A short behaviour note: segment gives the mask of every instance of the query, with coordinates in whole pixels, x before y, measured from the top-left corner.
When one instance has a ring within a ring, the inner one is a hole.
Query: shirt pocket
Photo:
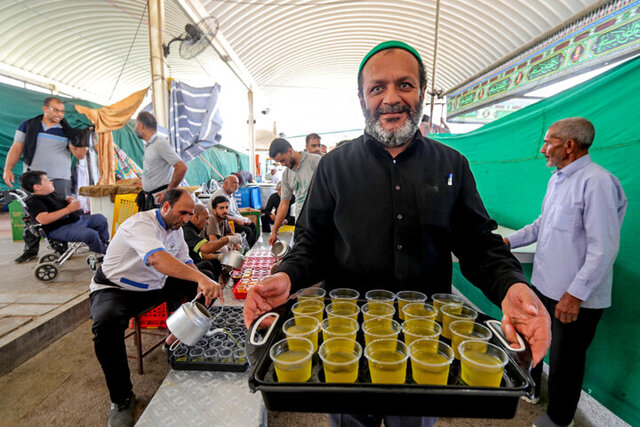
[[[555,212],[553,224],[552,225],[555,229],[569,232],[575,229],[582,228],[582,213],[581,209],[577,207],[565,206],[560,206]]]
[[[427,184],[423,184],[416,190],[418,214],[421,226],[426,227],[437,227],[445,229],[449,231],[451,226],[451,214],[454,202],[454,192],[448,187],[442,187],[435,185]]]

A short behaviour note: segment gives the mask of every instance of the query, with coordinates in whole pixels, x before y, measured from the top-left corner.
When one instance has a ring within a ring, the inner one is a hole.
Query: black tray
[[[322,364],[318,356],[314,354],[311,380],[304,383],[280,383],[276,381],[275,371],[268,353],[272,344],[283,338],[282,324],[293,315],[290,310],[293,300],[273,311],[280,315],[272,330],[261,345],[254,345],[249,341],[255,324],[249,330],[246,343],[251,369],[249,377],[249,385],[252,392],[260,391],[267,409],[276,411],[336,413],[446,417],[485,418],[514,418],[520,397],[533,391],[533,383],[528,372],[531,356],[529,347],[517,354],[506,349],[509,358],[500,388],[476,387],[456,384],[459,373],[459,361],[455,360],[451,367],[448,385],[444,386],[419,385],[414,383],[411,373],[411,364],[407,363],[407,382],[401,385],[371,384],[366,357],[362,355],[360,361],[358,381],[353,384],[338,384],[324,383]],[[491,318],[479,312],[477,322],[483,322]],[[364,346],[364,338],[360,329],[357,340]],[[495,336],[491,342],[500,345]],[[440,339],[449,344],[449,339]]]
[[[230,318],[236,318],[242,319],[242,307],[220,306],[213,306],[208,309],[214,317],[214,322],[209,330],[224,329],[225,332],[218,332],[209,337],[204,337],[201,341],[200,347],[206,342],[204,348],[208,348],[214,340],[223,343],[228,342],[230,350],[244,349],[244,344],[247,331],[242,320],[239,324]],[[198,361],[192,360],[188,357],[184,360],[176,360],[176,353],[181,349],[185,349],[189,352],[197,346],[188,346],[184,344],[180,344],[177,348],[169,353],[168,359],[173,369],[178,370],[230,371],[237,372],[243,372],[247,370],[249,365],[247,357],[239,360],[232,358],[224,362],[218,359],[210,361],[206,360]]]

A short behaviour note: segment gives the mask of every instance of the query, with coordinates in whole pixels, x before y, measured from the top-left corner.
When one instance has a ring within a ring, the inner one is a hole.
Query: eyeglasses
[[[63,109],[58,109],[53,107],[49,107],[49,109],[55,113],[60,114],[64,114],[65,112],[65,110]]]

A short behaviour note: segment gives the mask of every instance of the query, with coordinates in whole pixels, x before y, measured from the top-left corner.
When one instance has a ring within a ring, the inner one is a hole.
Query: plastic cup
[[[449,339],[452,338],[450,329],[449,328],[451,322],[458,320],[470,320],[474,321],[477,317],[478,313],[473,309],[466,305],[462,305],[455,303],[443,305],[441,309],[442,317],[442,336]]]
[[[223,348],[219,350],[219,361],[222,363],[232,363],[233,361],[233,351],[229,348]]]
[[[246,350],[244,349],[236,349],[233,354],[234,359],[235,363],[242,364],[246,363],[247,360],[246,355]]]
[[[297,302],[292,306],[292,310],[294,317],[303,316],[308,316],[315,317],[320,323],[323,318],[324,303],[320,301],[314,300],[309,300],[302,302]]]
[[[442,332],[442,328],[434,319],[419,318],[406,320],[402,325],[402,330],[404,337],[404,341],[408,346],[416,340],[428,338],[437,340]]]
[[[434,306],[425,302],[418,302],[416,303],[410,303],[405,305],[402,309],[402,313],[406,321],[407,320],[417,318],[427,318],[431,319],[436,320],[437,315],[438,311]]]
[[[407,304],[421,302],[426,302],[427,296],[423,293],[415,291],[401,291],[396,294],[396,296],[398,303],[398,312],[400,320],[405,320],[405,316],[403,312],[403,309]]]
[[[189,358],[190,362],[203,362],[204,360],[204,348],[200,347],[193,347],[189,352]]]
[[[437,309],[436,321],[442,322],[441,307],[446,304],[455,303],[464,304],[464,299],[460,296],[448,293],[440,293],[432,295],[433,306]]]
[[[458,320],[450,323],[449,327],[451,334],[451,345],[453,349],[455,358],[459,360],[460,356],[458,349],[459,345],[464,341],[473,340],[489,341],[492,336],[491,330],[483,325],[470,320]]]
[[[317,352],[318,348],[318,336],[320,323],[318,321],[315,317],[305,316],[292,317],[283,323],[282,329],[287,338],[305,338],[313,343],[313,353]]]
[[[323,288],[317,287],[311,287],[307,288],[304,288],[295,293],[298,300],[298,302],[303,304],[307,301],[320,301],[324,306],[324,298],[327,292]]]
[[[374,341],[383,339],[387,341],[396,340],[401,329],[400,325],[398,322],[384,318],[373,318],[363,322],[362,327],[365,338],[365,344],[368,345]]]
[[[417,384],[426,385],[447,385],[450,366],[453,360],[453,350],[446,344],[436,339],[420,339],[413,342],[409,347],[413,379]]]
[[[387,290],[382,290],[378,289],[376,290],[371,290],[365,293],[365,297],[368,302],[370,306],[374,306],[380,303],[384,303],[389,304],[393,306],[396,297],[395,293]]]
[[[461,357],[461,381],[470,386],[485,387],[499,387],[502,379],[504,368],[508,361],[508,356],[503,350],[496,346],[485,341],[471,340],[460,343],[459,350]]]
[[[343,317],[335,317],[332,319],[325,319],[321,322],[320,327],[322,331],[324,341],[334,338],[346,338],[355,341],[359,326],[357,321],[351,318]]]
[[[374,302],[370,302],[363,305],[361,310],[362,312],[364,321],[374,318],[386,318],[392,320],[395,313],[395,309],[392,304]]]
[[[358,291],[348,288],[338,288],[328,292],[332,302],[333,303],[340,301],[352,302],[352,303],[356,304],[360,294]]]
[[[210,348],[204,351],[205,362],[211,363],[215,363],[218,362],[219,354],[219,353],[218,349],[214,348]]]
[[[176,362],[187,362],[188,360],[188,353],[189,353],[188,349],[183,347],[178,347],[173,353],[173,357]]]
[[[380,339],[372,342],[365,347],[365,356],[368,360],[368,364],[372,383],[377,384],[404,384],[406,377],[406,370],[407,360],[409,356],[408,347],[402,342],[395,339]]]
[[[345,301],[340,301],[328,304],[325,309],[328,318],[330,319],[337,316],[348,317],[357,320],[360,309],[357,304],[351,302]]]
[[[311,376],[311,357],[313,353],[313,344],[307,338],[288,338],[279,341],[272,346],[270,350],[270,357],[274,365],[278,382],[305,382],[309,380]]]
[[[319,356],[323,363],[323,368],[325,376],[325,382],[330,383],[353,383],[357,380],[359,360],[362,354],[362,348],[360,344],[352,340],[345,338],[332,338],[324,342],[320,347],[319,352]]]

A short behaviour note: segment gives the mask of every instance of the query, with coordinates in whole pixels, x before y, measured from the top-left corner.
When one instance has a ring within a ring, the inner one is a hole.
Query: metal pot
[[[282,240],[276,240],[273,245],[271,249],[272,254],[276,256],[279,260],[280,259],[287,253],[289,249],[289,245],[285,242]]]
[[[183,342],[189,346],[194,345],[204,336],[206,335],[210,327],[212,319],[212,315],[205,306],[195,301],[201,294],[200,292],[194,300],[183,304],[167,319],[166,324],[171,333],[179,340],[175,342]]]
[[[224,254],[220,260],[221,264],[227,266],[231,267],[235,269],[240,269],[244,261],[244,256],[240,252],[234,251],[229,251]]]

